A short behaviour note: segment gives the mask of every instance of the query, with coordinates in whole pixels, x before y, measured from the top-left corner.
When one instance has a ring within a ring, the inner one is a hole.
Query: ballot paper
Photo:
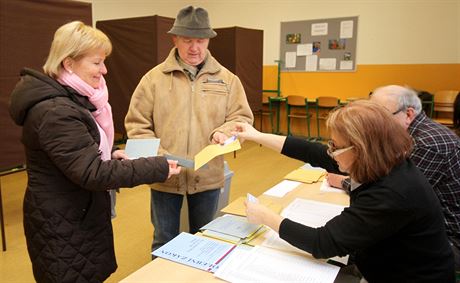
[[[267,195],[277,197],[282,197],[286,194],[294,189],[302,183],[300,182],[288,180],[284,180],[279,183],[263,193],[265,195]]]
[[[323,226],[330,220],[341,213],[344,210],[345,206],[297,198],[282,211],[281,215],[295,222],[315,228]],[[291,245],[279,237],[278,233],[270,231],[264,234],[265,241],[262,244],[263,246],[286,251],[294,251],[303,253],[307,253]],[[343,257],[335,257],[330,259],[347,265],[348,260],[348,256]]]
[[[135,159],[143,157],[150,157],[157,156],[158,150],[160,143],[160,139],[128,139],[126,143],[125,150],[125,152],[129,158],[130,159]]]
[[[245,217],[234,215],[228,214],[224,215],[216,218],[209,223],[199,229],[205,237],[206,236],[233,243],[238,244],[246,243],[250,241],[267,230],[263,228],[266,228],[261,224],[257,224],[249,223]]]
[[[267,283],[290,282],[333,283],[339,271],[340,267],[329,264],[306,255],[301,255],[279,251],[259,246],[257,246],[249,250],[239,250],[234,252],[214,274],[217,277],[230,282],[262,282]]]
[[[247,193],[247,201],[253,203],[258,203],[258,199],[256,197],[249,193]]]
[[[185,232],[183,232],[170,241],[153,252],[153,255],[179,263],[210,272],[215,272],[224,261],[226,258],[237,246],[226,242],[218,241],[208,238],[190,234]]]
[[[177,165],[188,168],[194,168],[194,161],[192,160],[187,159],[172,155],[168,154],[166,154],[163,156],[169,160],[174,160],[178,162]]]

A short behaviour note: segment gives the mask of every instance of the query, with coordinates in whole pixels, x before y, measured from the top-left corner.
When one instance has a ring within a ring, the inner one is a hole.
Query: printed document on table
[[[245,217],[227,214],[213,220],[204,226],[199,229],[202,230],[210,230],[237,237],[241,239],[247,238],[253,234],[258,230],[259,230],[262,224],[249,223]]]
[[[299,223],[315,228],[323,226],[330,220],[341,213],[344,210],[345,206],[321,202],[297,198],[289,204],[283,211],[281,215]]]
[[[271,196],[280,197],[282,197],[287,193],[291,191],[301,184],[301,182],[294,181],[288,180],[283,180],[283,181],[279,183],[273,187],[263,193],[263,194]]]
[[[307,282],[318,283],[316,282],[330,283],[334,282],[340,268],[336,266],[314,259],[304,255],[296,255],[259,246],[257,246],[242,254],[237,252],[231,255],[223,265],[213,274],[217,277],[230,282]]]
[[[341,213],[345,207],[345,206],[338,205],[302,199],[297,198],[282,211],[281,215],[293,221],[315,228],[323,226],[330,220]],[[305,252],[291,245],[279,237],[277,233],[271,231],[264,234],[265,240],[262,244],[264,246],[280,250],[299,252]],[[348,260],[348,256],[343,257],[335,257],[330,259],[346,264]]]
[[[211,272],[215,272],[224,261],[228,255],[235,249],[235,245],[228,243],[194,235],[184,232],[183,232],[151,254],[179,263],[197,268],[203,270]]]
[[[128,139],[126,143],[125,149],[125,153],[127,154],[130,159],[135,159],[143,157],[150,157],[157,156],[158,150],[160,143],[160,139]]]
[[[315,167],[313,166],[309,163],[305,163],[304,165],[300,167],[300,168],[308,170],[315,170],[320,171],[325,173],[327,172],[324,168],[320,167]]]

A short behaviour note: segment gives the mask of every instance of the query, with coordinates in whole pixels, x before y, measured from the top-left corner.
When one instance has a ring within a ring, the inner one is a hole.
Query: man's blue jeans
[[[154,227],[154,237],[152,247],[152,251],[156,250],[179,234],[180,218],[180,213],[183,201],[183,195],[162,192],[151,189],[151,220]],[[217,209],[220,191],[220,189],[216,189],[194,194],[187,194],[189,225],[191,234],[195,234],[200,228],[214,219]]]

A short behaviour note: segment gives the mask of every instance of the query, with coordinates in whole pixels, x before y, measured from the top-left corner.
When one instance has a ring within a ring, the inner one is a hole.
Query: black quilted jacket
[[[21,71],[21,79],[12,94],[10,104],[10,114],[16,123],[23,126],[22,141],[25,147],[27,163],[28,184],[24,200],[24,227],[29,255],[31,259],[35,278],[39,282],[103,282],[117,267],[114,250],[110,211],[110,202],[108,189],[133,186],[144,183],[164,182],[168,174],[168,165],[164,157],[143,158],[136,160],[116,160],[102,161],[99,152],[99,132],[90,111],[95,110],[86,98],[77,94],[74,90],[62,86],[53,79],[41,73],[28,69]]]

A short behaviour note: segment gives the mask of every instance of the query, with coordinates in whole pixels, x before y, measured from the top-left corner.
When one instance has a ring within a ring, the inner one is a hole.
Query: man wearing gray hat
[[[125,121],[126,130],[129,138],[161,138],[159,154],[169,154],[187,159],[191,159],[205,147],[212,143],[221,144],[230,137],[235,122],[253,123],[253,116],[242,85],[238,77],[217,62],[208,51],[209,40],[217,35],[210,25],[207,10],[190,6],[180,10],[170,31],[175,46],[164,61],[144,75],[133,94]],[[151,219],[155,229],[152,250],[155,250],[179,234],[180,214],[183,198],[187,196],[190,233],[196,233],[198,229],[212,220],[216,212],[220,191],[224,186],[224,156],[218,156],[196,171],[188,168],[166,182],[152,185],[151,190]]]

